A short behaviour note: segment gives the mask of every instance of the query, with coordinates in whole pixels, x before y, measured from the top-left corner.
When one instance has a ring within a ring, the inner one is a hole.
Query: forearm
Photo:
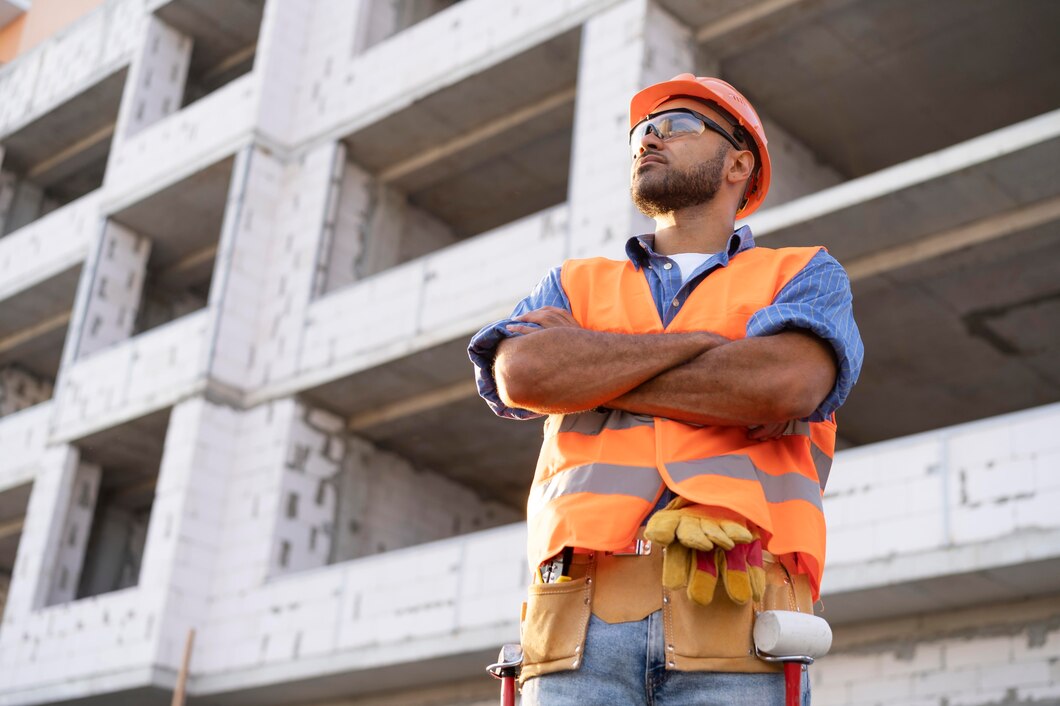
[[[809,417],[835,384],[836,367],[830,349],[817,338],[793,330],[772,336],[742,339],[712,348],[686,363],[669,369],[607,403],[612,408],[706,425],[752,425]]]
[[[504,341],[498,348],[494,369],[499,392],[505,404],[542,413],[567,413],[584,411],[606,403],[670,369],[692,360],[704,352],[725,343],[727,339],[705,332],[674,334],[619,334],[564,327],[545,329]]]

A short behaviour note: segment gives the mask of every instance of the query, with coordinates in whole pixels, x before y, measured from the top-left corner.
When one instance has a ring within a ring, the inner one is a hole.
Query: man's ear
[[[733,161],[727,176],[731,184],[750,179],[754,170],[755,164],[755,159],[753,153],[747,149],[734,153]]]

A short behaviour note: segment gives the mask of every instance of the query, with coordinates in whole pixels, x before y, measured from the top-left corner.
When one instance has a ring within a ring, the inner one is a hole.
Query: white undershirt
[[[682,285],[688,281],[693,272],[709,258],[716,253],[680,253],[667,255],[678,267],[682,277]]]

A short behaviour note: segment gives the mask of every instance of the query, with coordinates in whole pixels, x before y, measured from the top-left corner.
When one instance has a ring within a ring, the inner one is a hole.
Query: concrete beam
[[[808,0],[766,0],[760,3],[726,15],[719,21],[710,23],[700,28],[695,35],[696,42],[708,43],[751,25],[765,18],[791,6],[806,2]]]
[[[0,339],[0,354],[4,354],[33,339],[53,332],[58,329],[66,327],[69,323],[71,315],[70,310],[66,312],[52,316],[24,329],[15,332]]]
[[[2,541],[21,534],[25,520],[25,516],[15,518],[0,522],[0,541]]]
[[[968,247],[1000,238],[1060,219],[1060,196],[1027,207],[1023,207],[951,229],[922,237],[917,240],[850,261],[844,265],[851,281],[862,279],[937,257]]]
[[[895,555],[884,559],[828,566],[822,589],[823,616],[834,625],[890,618],[1039,595],[1047,595],[1060,590],[1060,529],[1021,530],[989,541],[955,545]]]
[[[215,243],[190,254],[185,257],[153,275],[152,283],[163,288],[172,287],[185,280],[187,275],[194,272],[215,259],[219,245]]]
[[[471,148],[490,138],[519,127],[565,104],[574,102],[577,90],[574,86],[549,96],[533,104],[506,115],[463,135],[390,167],[379,174],[378,178],[381,183],[389,183],[467,149]]]
[[[476,382],[468,380],[456,383],[386,405],[377,409],[353,415],[348,421],[348,429],[355,432],[365,430],[392,421],[440,407],[478,395]]]
[[[749,220],[757,237],[761,236],[813,220],[846,209],[998,159],[1006,155],[1025,150],[1060,137],[1060,110],[1055,110],[969,140],[818,192],[753,215]]]
[[[257,41],[234,52],[206,71],[198,77],[200,81],[207,82],[237,66],[253,56],[256,52],[257,48]]]
[[[91,134],[66,147],[55,154],[27,168],[24,175],[27,179],[38,181],[41,176],[68,161],[108,140],[114,135],[115,123],[111,123]]]

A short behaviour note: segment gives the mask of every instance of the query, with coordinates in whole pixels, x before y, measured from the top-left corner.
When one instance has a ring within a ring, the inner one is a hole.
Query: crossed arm
[[[544,413],[572,413],[600,406],[701,424],[744,426],[768,425],[810,416],[829,393],[836,381],[837,365],[833,348],[811,333],[794,330],[767,336],[732,340],[706,332],[649,334],[615,334],[582,329],[568,311],[554,307],[544,307],[516,318],[520,321],[538,324],[542,328],[516,325],[509,328],[525,335],[506,339],[498,346],[494,370],[500,396],[507,405]]]

